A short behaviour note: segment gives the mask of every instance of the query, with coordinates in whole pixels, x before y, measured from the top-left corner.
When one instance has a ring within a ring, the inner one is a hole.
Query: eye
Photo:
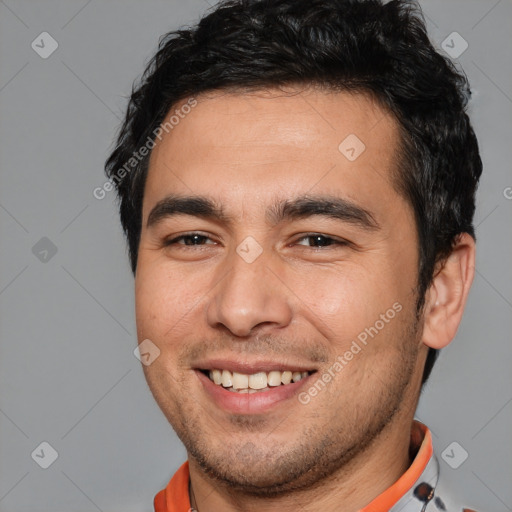
[[[164,245],[167,246],[175,245],[196,246],[205,245],[206,240],[210,240],[214,245],[215,243],[209,237],[203,234],[199,233],[187,233],[189,234],[184,234],[177,237],[165,240]]]
[[[335,239],[331,237],[322,234],[316,233],[310,233],[298,239],[296,242],[299,245],[307,245],[301,241],[307,241],[310,247],[318,248],[327,247],[334,245],[343,246],[348,245],[347,241],[339,239]]]

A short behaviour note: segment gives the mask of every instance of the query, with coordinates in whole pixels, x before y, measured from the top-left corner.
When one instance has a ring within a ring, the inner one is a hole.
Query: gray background
[[[0,361],[0,512],[43,511],[151,511],[154,494],[161,489],[185,458],[185,452],[153,400],[133,351],[136,345],[134,317],[133,284],[112,192],[102,201],[93,198],[93,189],[104,184],[103,167],[134,79],[139,75],[155,48],[160,35],[183,24],[193,23],[210,6],[203,0],[186,1],[45,1],[0,0],[0,170],[0,227],[3,242],[0,251],[1,356]],[[474,92],[471,109],[485,168],[478,196],[476,220],[478,242],[477,273],[465,316],[455,341],[442,353],[423,396],[416,416],[432,428],[437,454],[456,440],[470,455],[458,469],[451,469],[440,456],[441,468],[459,493],[482,512],[512,511],[512,343],[511,228],[512,188],[512,93],[511,42],[512,4],[509,0],[493,1],[423,1],[432,40],[439,46],[455,30],[470,44],[458,59],[468,75]],[[58,452],[58,459],[47,469],[42,469],[30,455],[45,440]],[[60,46],[51,56],[43,60],[30,45],[45,30]],[[49,247],[46,236],[57,249],[56,254],[41,252]]]

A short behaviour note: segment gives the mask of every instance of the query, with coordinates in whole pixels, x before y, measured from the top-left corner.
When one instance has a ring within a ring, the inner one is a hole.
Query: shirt
[[[411,430],[410,451],[413,461],[407,471],[390,487],[364,507],[360,512],[476,512],[464,507],[462,503],[452,496],[440,477],[439,464],[437,459],[433,452],[432,438],[429,428],[415,419]],[[189,462],[185,462],[170,480],[167,486],[156,495],[154,501],[154,512],[192,512],[188,491],[189,485]]]

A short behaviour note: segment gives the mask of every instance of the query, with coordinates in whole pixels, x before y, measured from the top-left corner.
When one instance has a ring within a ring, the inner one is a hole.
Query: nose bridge
[[[208,323],[213,327],[222,324],[237,336],[248,336],[253,328],[261,324],[271,324],[282,327],[291,321],[291,306],[284,287],[270,269],[273,259],[269,249],[265,250],[252,238],[247,236],[227,257],[224,263],[227,274],[215,289],[207,309]]]

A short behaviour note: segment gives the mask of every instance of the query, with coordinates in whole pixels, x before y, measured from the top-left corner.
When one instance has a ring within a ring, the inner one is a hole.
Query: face
[[[250,94],[212,93],[197,98],[198,104],[165,135],[152,152],[143,203],[143,219],[136,276],[136,314],[139,342],[148,339],[160,349],[160,356],[144,369],[152,394],[188,450],[190,463],[235,488],[268,495],[308,485],[351,464],[385,428],[414,412],[426,350],[421,341],[415,313],[418,260],[417,238],[412,209],[394,188],[392,177],[397,165],[398,128],[394,119],[367,96],[310,89],[287,94],[282,91],[255,92]]]

